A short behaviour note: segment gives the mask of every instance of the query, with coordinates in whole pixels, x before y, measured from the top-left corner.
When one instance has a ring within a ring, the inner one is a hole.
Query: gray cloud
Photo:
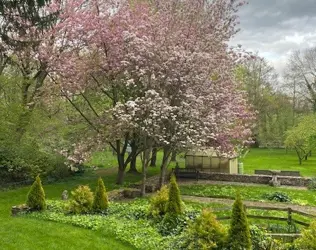
[[[282,74],[285,67],[287,58],[291,51],[316,46],[316,0],[304,0],[300,1],[296,0],[249,0],[249,4],[242,7],[239,13],[240,19],[240,31],[232,41],[232,44],[241,44],[246,49],[254,52],[258,51],[260,55],[265,57],[276,69],[279,74]]]

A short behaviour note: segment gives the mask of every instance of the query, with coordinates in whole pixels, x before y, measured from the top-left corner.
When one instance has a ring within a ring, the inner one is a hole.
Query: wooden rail
[[[269,220],[285,221],[289,224],[295,223],[303,226],[307,227],[311,224],[295,219],[293,219],[292,216],[293,214],[297,214],[305,216],[311,218],[316,218],[316,215],[311,214],[304,212],[292,209],[293,208],[280,208],[274,207],[254,206],[245,206],[245,211],[251,209],[277,211],[282,211],[287,212],[287,217],[267,216],[257,215],[253,215],[246,213],[248,218],[262,219]],[[216,219],[221,220],[226,220],[231,219],[231,216],[223,216]],[[213,210],[216,211],[225,211],[229,209],[230,208],[217,208]]]

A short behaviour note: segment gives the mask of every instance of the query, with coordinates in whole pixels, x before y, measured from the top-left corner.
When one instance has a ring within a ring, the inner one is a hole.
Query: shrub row
[[[90,190],[89,186],[85,186],[81,185],[78,188],[71,192],[72,198],[68,205],[68,211],[75,214],[79,214],[91,212],[101,212],[105,211],[108,207],[109,203],[108,202],[108,198],[104,184],[104,183],[101,177],[98,180],[96,190],[94,195]],[[45,193],[39,176],[37,176],[28,193],[26,202],[27,206],[31,208],[31,210],[41,211],[46,209]]]

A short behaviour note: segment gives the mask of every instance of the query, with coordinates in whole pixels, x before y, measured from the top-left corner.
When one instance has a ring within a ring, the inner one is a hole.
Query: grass
[[[316,156],[312,155],[312,157],[308,157],[308,161],[303,161],[302,165],[299,165],[295,150],[290,150],[286,151],[285,149],[261,149],[253,148],[247,155],[244,160],[244,172],[247,174],[254,174],[254,170],[267,170],[265,169],[274,170],[279,170],[300,171],[301,175],[310,177],[312,176],[316,176]]]
[[[181,194],[188,195],[200,196],[205,197],[217,197],[221,198],[226,197],[234,198],[238,190],[244,200],[257,201],[263,201],[274,202],[267,199],[264,195],[270,194],[276,192],[281,192],[287,194],[291,199],[293,204],[308,205],[316,206],[316,192],[308,190],[300,190],[284,188],[279,188],[267,186],[249,186],[227,185],[223,185],[196,184],[192,185],[186,185],[180,186]]]
[[[11,206],[19,204],[25,203],[26,196],[30,187],[22,187],[13,190],[3,191],[0,192],[0,219],[1,223],[0,232],[1,238],[0,249],[9,250],[17,250],[21,249],[26,250],[30,249],[34,250],[67,249],[103,249],[101,250],[113,249],[128,250],[135,248],[118,240],[112,235],[106,235],[101,232],[97,232],[86,229],[76,227],[69,225],[26,218],[18,217],[14,218],[10,216],[10,212]],[[96,172],[88,171],[83,175],[70,178],[66,180],[52,184],[44,185],[47,199],[60,199],[63,190],[72,190],[79,185],[89,185],[93,191],[96,185],[98,176],[101,175],[108,191],[120,187],[115,184],[117,168],[112,168]],[[99,166],[104,164],[105,169],[115,165],[115,156],[108,152],[104,153],[96,153],[88,165],[94,164]],[[125,185],[136,182],[141,180],[141,175],[130,174],[126,174],[125,179]],[[159,167],[152,167],[148,169],[148,177],[159,173]],[[157,161],[157,166],[159,166],[162,157],[159,153]]]
[[[111,235],[103,235],[99,232],[95,232],[88,230],[58,223],[41,221],[25,218],[14,218],[10,216],[10,209],[12,205],[24,203],[29,189],[25,187],[14,190],[4,192],[0,192],[0,198],[1,202],[0,207],[0,217],[1,225],[0,229],[1,241],[1,249],[7,250],[20,249],[27,250],[58,249],[122,249],[124,250],[135,249],[117,240]],[[48,194],[51,198],[59,199],[60,195],[59,189],[56,189],[54,185],[43,186]],[[62,186],[67,187],[66,182]]]
[[[24,203],[29,187],[22,187],[18,189],[0,192],[0,217],[1,225],[0,229],[1,241],[1,249],[21,249],[25,250],[30,249],[94,249],[134,249],[133,247],[115,239],[114,235],[107,235],[101,232],[97,232],[64,224],[19,217],[14,219],[10,215],[10,209],[12,205]],[[94,191],[98,175],[101,175],[108,191],[120,187],[115,184],[116,174],[116,159],[111,152],[106,151],[95,153],[87,165],[92,166],[98,166],[102,168],[99,172],[88,171],[82,176],[73,177],[63,181],[52,184],[44,185],[46,196],[50,199],[59,199],[63,190],[71,190],[80,184],[88,184]],[[316,176],[316,157],[311,157],[299,167],[295,152],[291,151],[287,153],[283,150],[256,149],[252,149],[244,161],[245,173],[253,173],[255,169],[298,170],[305,176]],[[190,186],[181,186],[182,194],[199,195],[203,196],[224,195],[234,197],[238,187],[244,199],[251,200],[262,200],[262,194],[268,192],[281,191],[286,193],[293,199],[300,203],[304,202],[310,205],[316,205],[315,193],[308,191],[283,189],[281,188],[276,189],[271,187],[213,186],[205,185],[194,185]],[[157,167],[150,167],[148,171],[148,176],[154,175],[159,173],[159,165],[163,154],[159,152],[157,158]],[[125,178],[125,185],[136,182],[141,180],[141,175],[127,174]],[[179,164],[184,166],[184,158],[178,157]],[[173,162],[170,167],[175,167]],[[214,204],[214,208],[220,206]],[[140,166],[139,159],[137,165]]]

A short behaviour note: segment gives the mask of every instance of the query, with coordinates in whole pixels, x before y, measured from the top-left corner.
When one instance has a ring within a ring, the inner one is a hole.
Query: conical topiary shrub
[[[41,180],[39,176],[37,176],[34,182],[31,187],[29,192],[27,196],[27,200],[26,202],[27,206],[31,208],[33,210],[38,210],[38,211],[46,209],[45,194],[44,190],[42,186]]]
[[[228,249],[233,250],[250,250],[251,248],[251,239],[249,227],[248,222],[242,201],[239,193],[237,193],[237,196],[233,206],[231,224],[230,226],[227,244]]]
[[[192,250],[199,249],[215,250],[219,250],[223,249],[227,234],[226,229],[220,222],[216,220],[216,216],[208,209],[204,209],[199,217],[198,217],[188,226],[185,239],[183,241],[183,245],[184,249]]]
[[[108,208],[108,198],[104,184],[104,183],[101,177],[98,180],[98,181],[94,197],[93,206],[93,210],[97,212],[103,211],[104,210]]]
[[[180,195],[180,192],[177,184],[175,175],[173,174],[171,177],[170,181],[169,192],[169,199],[167,205],[166,214],[171,215],[178,215],[182,214],[183,210],[182,203]]]

